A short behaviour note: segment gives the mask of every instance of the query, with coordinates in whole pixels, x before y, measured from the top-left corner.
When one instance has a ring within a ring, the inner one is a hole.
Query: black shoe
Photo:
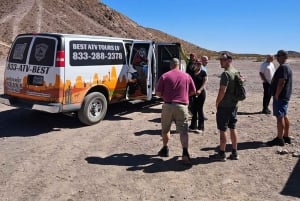
[[[284,146],[284,142],[285,143],[284,139],[281,139],[277,137],[272,140],[267,142],[266,144],[269,146]]]
[[[210,159],[214,161],[220,161],[225,162],[226,160],[226,155],[225,154],[217,153],[216,154],[210,155],[209,156]]]
[[[165,146],[162,148],[161,149],[158,153],[159,156],[162,157],[169,157],[169,150],[168,146]]]
[[[238,160],[239,158],[238,154],[235,152],[236,153],[231,153],[229,157],[228,158],[228,159],[233,160]]]
[[[287,137],[283,136],[283,139],[285,143],[290,144],[291,144],[291,137]]]
[[[271,114],[271,111],[268,109],[263,109],[262,112],[264,114]]]
[[[182,162],[186,165],[191,165],[192,163],[191,164],[191,159],[189,153],[188,152],[184,152],[183,150],[182,158]]]

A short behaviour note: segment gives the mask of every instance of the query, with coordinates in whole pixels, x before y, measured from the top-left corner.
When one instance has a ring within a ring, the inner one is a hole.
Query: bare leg
[[[187,133],[180,133],[180,138],[182,146],[182,148],[184,148],[188,149],[188,144],[189,138]]]
[[[170,130],[168,133],[162,134],[163,144],[163,146],[167,146],[168,142],[170,138]]]
[[[277,117],[277,137],[281,139],[283,138],[283,133],[285,128],[285,124],[284,117]]]
[[[232,149],[238,150],[237,149],[237,133],[236,129],[230,129],[230,133],[232,145]]]
[[[289,120],[287,116],[285,116],[284,119],[284,137],[288,137],[289,135],[289,129],[290,125]]]
[[[225,151],[226,143],[227,139],[226,141],[226,131],[220,131],[220,149],[221,151]]]

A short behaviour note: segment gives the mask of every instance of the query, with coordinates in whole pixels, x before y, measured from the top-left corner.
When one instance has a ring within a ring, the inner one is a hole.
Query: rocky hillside
[[[191,52],[197,52],[197,54],[206,54],[211,55],[217,52],[207,50],[157,30],[146,28],[136,23],[127,17],[110,8],[96,0],[85,0],[85,4],[80,0],[1,0],[0,11],[0,22],[1,26],[0,33],[0,52],[1,56],[6,56],[8,48],[15,36],[20,33],[30,32],[57,32],[82,34],[99,35],[112,36],[141,39],[150,39],[155,41],[174,42],[180,42],[187,54]]]

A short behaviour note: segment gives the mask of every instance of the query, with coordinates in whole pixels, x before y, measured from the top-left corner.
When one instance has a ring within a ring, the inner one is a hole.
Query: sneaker
[[[290,144],[291,144],[291,137],[287,136],[288,137],[283,136],[283,139],[285,143]]]
[[[225,162],[226,160],[226,155],[225,154],[215,153],[217,154],[209,155],[209,158],[214,161],[220,161]]]
[[[204,133],[202,132],[204,131],[200,129],[196,129],[195,132],[195,133],[200,134]]]
[[[190,126],[189,129],[190,132],[197,132],[198,130],[198,129]]]
[[[272,140],[267,142],[266,144],[269,146],[284,146],[284,139],[281,139],[277,137]]]
[[[229,157],[228,158],[228,159],[233,160],[238,160],[239,158],[238,154],[236,153],[231,153]]]
[[[158,153],[159,156],[162,157],[169,157],[169,148],[166,146],[165,146],[162,148],[161,149]]]

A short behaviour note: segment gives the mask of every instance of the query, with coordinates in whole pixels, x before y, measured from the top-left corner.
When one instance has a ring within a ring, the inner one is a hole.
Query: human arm
[[[223,85],[220,85],[219,91],[217,96],[216,103],[216,107],[217,109],[220,103],[224,97],[226,92],[227,86]]]
[[[278,81],[276,88],[276,92],[274,96],[275,100],[278,100],[279,96],[281,93],[285,85],[286,81],[284,78],[280,78]]]
[[[203,81],[201,86],[200,87],[196,92],[196,95],[200,95],[202,91],[203,90],[204,90],[207,80],[207,76],[205,76],[204,78],[203,76]]]
[[[161,98],[162,98],[162,93],[157,91],[156,90],[156,95]]]
[[[259,72],[259,74],[261,78],[264,82],[268,82],[267,81],[263,73],[261,72]]]

